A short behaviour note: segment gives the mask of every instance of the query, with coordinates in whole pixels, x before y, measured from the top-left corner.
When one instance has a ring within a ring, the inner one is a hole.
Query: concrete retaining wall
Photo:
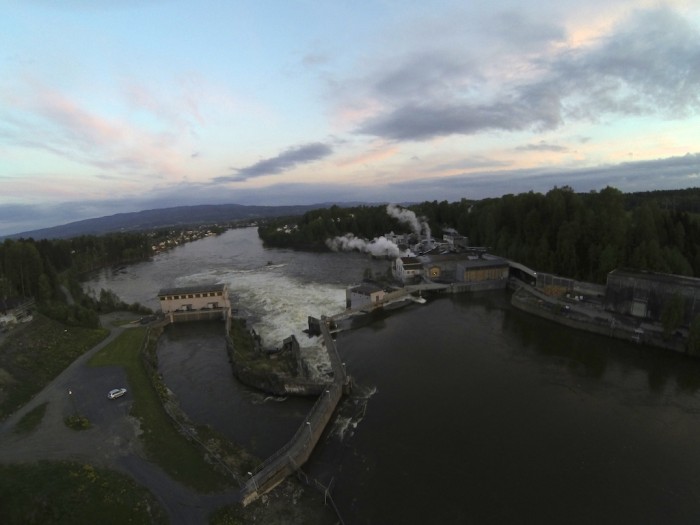
[[[584,313],[581,309],[567,310],[564,303],[546,296],[526,287],[522,287],[511,296],[511,303],[515,308],[568,327],[619,339],[645,344],[686,354],[686,348],[683,340],[673,339],[665,339],[661,330],[657,327],[649,325],[638,325],[619,322],[608,312],[597,312]]]
[[[241,490],[241,501],[244,506],[248,504],[283,481],[288,475],[294,472],[308,460],[316,444],[323,433],[347,387],[350,383],[327,325],[326,318],[321,320],[320,327],[333,370],[334,382],[325,389],[319,396],[316,402],[292,438],[279,450],[271,456],[256,469]]]
[[[228,315],[229,309],[203,309],[201,310],[197,310],[177,312],[171,312],[164,314],[166,319],[168,319],[170,323],[175,323],[197,321],[220,320],[227,320],[229,316]]]

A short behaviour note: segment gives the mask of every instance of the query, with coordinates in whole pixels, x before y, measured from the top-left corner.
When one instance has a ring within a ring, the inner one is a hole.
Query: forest
[[[489,252],[524,264],[537,271],[553,273],[574,279],[604,284],[609,271],[621,267],[698,277],[700,273],[700,189],[644,192],[624,194],[613,187],[587,193],[577,193],[567,186],[553,188],[545,194],[531,192],[481,200],[435,201],[406,206],[429,224],[433,237],[441,238],[443,230],[451,228],[468,237],[470,245],[487,247]],[[260,236],[267,245],[312,249],[325,249],[326,239],[350,233],[366,239],[372,239],[390,232],[399,233],[410,232],[408,225],[399,222],[387,213],[385,205],[347,208],[334,207],[310,211],[297,220],[287,219],[270,220],[258,229]]]
[[[428,223],[433,237],[442,239],[443,229],[452,228],[469,238],[469,245],[487,247],[489,252],[524,264],[536,270],[590,282],[604,283],[608,272],[620,267],[700,277],[700,189],[693,189],[624,194],[613,187],[588,193],[577,193],[568,187],[555,188],[544,194],[532,192],[480,200],[435,201],[406,206],[420,220]],[[80,277],[87,272],[103,267],[145,260],[152,255],[152,246],[174,234],[164,229],[148,232],[111,233],[98,236],[86,235],[68,239],[6,239],[0,246],[0,299],[11,297],[33,297],[40,311],[61,321],[88,326],[97,325],[99,313],[124,306],[117,297],[104,290],[96,297],[87,297],[80,285]],[[348,207],[333,206],[306,212],[301,216],[267,220],[259,226],[259,235],[266,245],[302,249],[327,250],[326,240],[349,233],[370,240],[389,233],[410,233],[410,226],[388,213],[386,205]],[[67,300],[67,292],[76,300],[71,305]]]
[[[111,293],[103,290],[97,298],[86,296],[79,283],[79,277],[86,272],[106,266],[144,260],[150,256],[152,237],[144,233],[113,233],[100,236],[82,236],[71,239],[49,240],[20,239],[16,240],[6,239],[0,246],[0,299],[11,297],[33,297],[39,311],[57,320],[75,325],[92,327],[98,325],[98,313],[118,307],[128,307]],[[67,294],[76,299],[71,305],[66,298]]]

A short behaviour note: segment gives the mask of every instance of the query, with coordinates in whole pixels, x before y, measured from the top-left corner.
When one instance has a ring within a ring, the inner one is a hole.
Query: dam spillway
[[[241,490],[241,503],[245,506],[275,487],[289,475],[297,471],[309,458],[333,414],[344,393],[348,391],[351,382],[338,353],[328,325],[328,319],[323,317],[319,324],[325,347],[328,354],[333,372],[333,380],[320,395],[302,423],[290,440],[282,447],[252,471]]]

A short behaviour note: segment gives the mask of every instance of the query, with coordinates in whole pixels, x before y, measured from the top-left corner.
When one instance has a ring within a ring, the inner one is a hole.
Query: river
[[[700,362],[678,355],[560,327],[510,308],[507,293],[430,298],[426,305],[413,305],[362,328],[339,334],[336,345],[357,387],[345,400],[304,470],[329,485],[346,524],[441,523],[696,523],[700,522]],[[144,263],[100,273],[85,284],[90,289],[110,288],[127,302],[138,301],[156,309],[158,288],[213,280],[230,284],[234,304],[271,347],[293,332],[312,357],[319,341],[304,336],[307,315],[333,314],[344,308],[344,287],[360,281],[365,271],[384,272],[389,264],[357,253],[310,253],[264,248],[253,229],[240,229],[185,245]],[[266,398],[242,386],[230,377],[218,323],[190,328],[170,327],[159,348],[160,367],[166,381],[195,421],[206,422],[264,457],[287,439],[302,420],[310,400]]]

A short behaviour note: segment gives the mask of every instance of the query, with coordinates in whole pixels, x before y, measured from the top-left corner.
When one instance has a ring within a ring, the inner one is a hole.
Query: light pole
[[[249,471],[248,473],[252,480],[256,491],[257,493],[258,489],[257,483],[254,476],[252,472]]]
[[[68,393],[71,404],[73,408],[74,416],[78,417],[77,416],[77,410],[74,399],[72,396],[72,390],[70,389],[68,389]]]
[[[309,431],[310,441],[313,437],[311,427],[311,423],[308,421],[306,421],[306,424]]]

